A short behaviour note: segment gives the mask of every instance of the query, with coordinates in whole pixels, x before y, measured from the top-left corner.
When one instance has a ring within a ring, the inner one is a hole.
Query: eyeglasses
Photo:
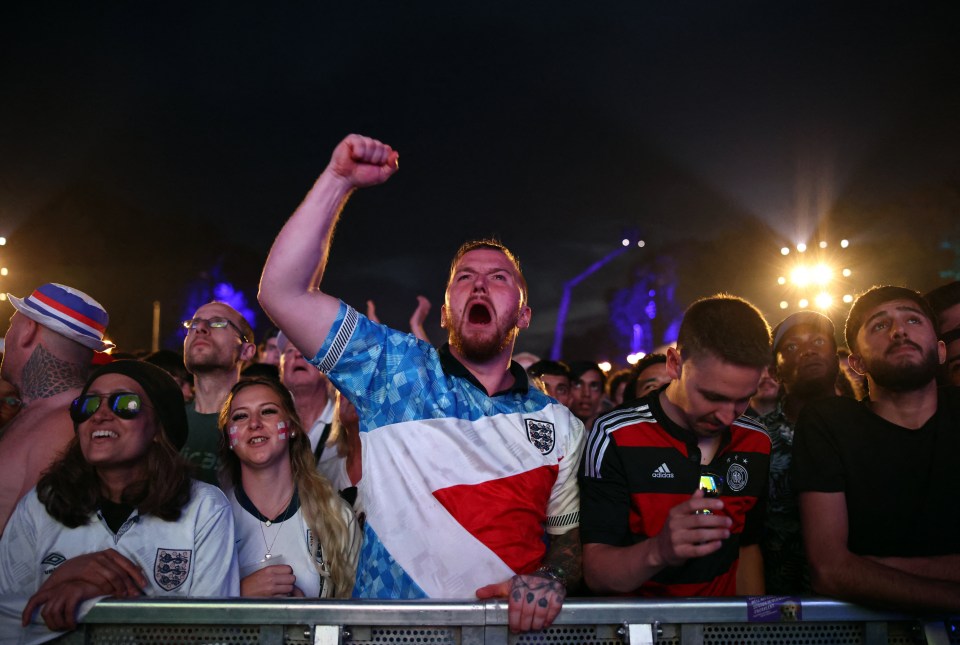
[[[74,400],[70,408],[70,414],[73,421],[78,424],[87,421],[99,410],[102,401],[106,399],[110,410],[116,416],[122,419],[129,420],[138,416],[145,405],[140,395],[130,392],[117,392],[110,394],[87,394]]]
[[[0,397],[0,404],[6,405],[18,408],[22,406],[23,402],[18,398],[10,396],[6,397]]]
[[[246,336],[236,324],[227,319],[221,318],[206,319],[198,317],[182,321],[183,327],[188,331],[197,329],[201,323],[205,324],[212,329],[223,329],[228,326],[233,328],[238,334],[243,343],[249,342]]]
[[[574,390],[580,391],[585,387],[592,392],[603,392],[603,384],[599,382],[593,382],[587,383],[578,380],[571,384]]]

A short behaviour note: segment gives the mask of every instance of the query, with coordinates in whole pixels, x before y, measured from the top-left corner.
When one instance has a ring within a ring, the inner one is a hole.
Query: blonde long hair
[[[293,400],[288,390],[275,380],[260,377],[241,379],[231,390],[219,414],[221,469],[221,482],[234,486],[242,481],[240,460],[229,447],[229,442],[226,436],[232,402],[237,393],[246,388],[258,385],[265,386],[278,395],[282,409],[289,421],[289,455],[294,483],[298,491],[305,521],[310,531],[310,549],[312,554],[316,554],[317,540],[321,543],[323,556],[330,573],[325,573],[315,558],[311,558],[320,576],[324,577],[328,575],[333,586],[332,596],[338,598],[350,598],[353,589],[356,571],[356,562],[352,556],[354,552],[350,539],[350,532],[345,515],[353,520],[352,512],[327,479],[318,472],[309,439],[295,410]]]

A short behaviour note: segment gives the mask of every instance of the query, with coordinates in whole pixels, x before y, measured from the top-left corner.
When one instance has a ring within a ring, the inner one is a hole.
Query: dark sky
[[[42,263],[43,248],[17,248],[17,239],[57,238],[59,230],[23,232],[51,221],[38,215],[60,198],[82,211],[80,192],[136,211],[141,254],[185,263],[169,236],[203,240],[212,264],[232,253],[255,277],[274,235],[325,164],[334,145],[349,131],[377,136],[401,151],[401,172],[387,185],[359,194],[351,201],[334,245],[327,288],[355,305],[376,297],[384,321],[402,328],[419,292],[439,306],[447,262],[460,241],[495,234],[519,253],[531,285],[535,324],[518,347],[543,352],[550,342],[563,283],[618,246],[623,230],[637,228],[649,245],[623,256],[574,291],[571,329],[583,334],[605,321],[608,290],[626,286],[630,267],[644,253],[667,253],[754,224],[788,240],[800,240],[832,218],[896,233],[919,198],[939,213],[957,205],[960,90],[956,23],[947,3],[713,2],[497,3],[298,2],[294,3],[26,3],[0,13],[0,234],[11,239],[2,256],[13,272],[0,286],[21,295],[44,279],[38,271],[16,274],[14,261]],[[88,289],[112,310],[124,307],[115,292],[149,301],[155,277],[128,289],[136,264]],[[723,288],[762,301],[756,275],[740,270]],[[768,274],[775,251],[755,245],[739,253],[759,273]],[[148,343],[121,313],[114,336],[130,346]],[[714,283],[686,279],[685,296],[705,295]],[[89,262],[89,244],[78,244],[66,266]],[[924,272],[930,288],[938,279],[933,265]],[[130,243],[102,229],[113,245]],[[864,214],[884,211],[883,223]]]

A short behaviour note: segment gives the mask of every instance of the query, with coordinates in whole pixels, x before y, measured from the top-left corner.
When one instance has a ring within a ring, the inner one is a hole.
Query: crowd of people
[[[351,134],[335,150],[329,164],[277,237],[263,270],[259,300],[278,328],[256,342],[250,324],[227,303],[207,302],[186,321],[183,353],[161,352],[140,358],[104,358],[107,311],[89,295],[61,284],[45,284],[23,299],[7,296],[15,309],[5,338],[0,387],[0,638],[18,638],[23,628],[40,640],[74,627],[87,606],[104,596],[505,599],[513,631],[540,630],[552,624],[568,595],[705,596],[820,594],[905,611],[960,613],[960,519],[952,512],[951,461],[960,437],[960,283],[947,284],[926,295],[898,285],[875,287],[857,297],[846,319],[840,348],[834,322],[821,312],[796,311],[771,329],[761,312],[743,298],[722,294],[692,302],[683,316],[676,343],[643,358],[633,369],[608,375],[595,363],[513,356],[518,333],[532,320],[526,282],[515,255],[495,239],[467,242],[453,256],[439,318],[449,341],[435,348],[422,330],[431,303],[420,297],[407,334],[379,323],[372,302],[363,314],[324,290],[324,272],[333,230],[352,191],[386,182],[398,169],[397,151],[376,140]]]

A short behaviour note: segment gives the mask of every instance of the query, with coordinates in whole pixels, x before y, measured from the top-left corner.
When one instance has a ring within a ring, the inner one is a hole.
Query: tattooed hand
[[[508,598],[509,629],[515,633],[541,630],[550,626],[560,611],[566,595],[566,588],[559,580],[535,574],[518,575],[504,582],[485,586],[476,591],[477,599],[504,597]]]

